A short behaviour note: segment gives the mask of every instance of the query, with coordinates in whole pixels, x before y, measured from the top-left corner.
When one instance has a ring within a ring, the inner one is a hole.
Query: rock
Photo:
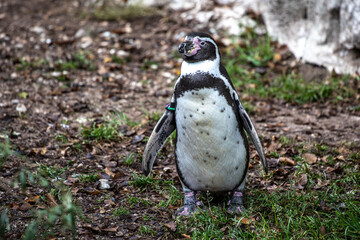
[[[346,48],[350,50],[355,48],[360,49],[360,1],[356,0],[343,0],[340,9],[340,43]]]
[[[100,183],[98,187],[98,189],[103,190],[110,189],[111,187],[109,183],[109,180],[107,179],[99,179],[99,183]]]
[[[82,29],[78,29],[74,36],[76,38],[81,38],[85,36],[86,36],[86,31],[85,30],[81,28]]]
[[[277,38],[281,44],[286,44],[296,57],[310,63],[324,66],[330,71],[334,70],[339,73],[351,73],[360,72],[360,60],[357,53],[359,51],[360,37],[360,2],[355,0],[334,0],[330,1],[326,0],[279,0],[275,1],[268,0],[262,5],[261,10],[268,31],[271,36]]]
[[[140,5],[156,7],[162,7],[170,3],[172,1],[170,0],[128,0],[127,3],[129,5]]]
[[[35,27],[30,28],[30,32],[31,31],[38,34],[42,33],[46,30],[42,27],[38,26],[33,26]]]
[[[16,110],[17,112],[21,113],[25,113],[27,110],[26,106],[23,104],[19,103],[18,105],[17,103]]]

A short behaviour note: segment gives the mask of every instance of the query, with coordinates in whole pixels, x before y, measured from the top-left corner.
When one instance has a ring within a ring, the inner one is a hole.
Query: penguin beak
[[[193,56],[195,55],[200,48],[199,44],[196,43],[198,42],[196,38],[194,38],[194,41],[185,41],[180,44],[178,49],[179,53],[184,55],[188,57]]]

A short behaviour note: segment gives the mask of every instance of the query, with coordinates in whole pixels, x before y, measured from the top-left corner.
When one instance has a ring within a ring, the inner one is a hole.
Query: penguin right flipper
[[[146,176],[149,174],[153,166],[156,156],[158,152],[172,132],[176,129],[175,116],[175,111],[167,109],[156,125],[149,139],[144,152],[142,164],[143,172]]]
[[[268,172],[268,168],[266,159],[264,151],[261,143],[255,128],[250,118],[245,109],[242,105],[239,99],[238,101],[237,99],[236,104],[238,106],[239,112],[240,117],[243,124],[244,129],[245,129],[254,145],[257,151],[264,169],[266,173]]]

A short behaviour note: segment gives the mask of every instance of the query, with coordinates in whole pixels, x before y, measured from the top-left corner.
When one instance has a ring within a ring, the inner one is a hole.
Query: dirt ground
[[[167,197],[158,193],[140,189],[128,183],[135,172],[141,175],[141,155],[146,144],[143,140],[150,135],[155,124],[154,113],[162,113],[172,94],[172,88],[180,69],[181,60],[174,53],[184,33],[208,29],[197,29],[196,22],[187,22],[179,17],[179,13],[163,9],[156,15],[131,20],[109,21],[100,20],[85,14],[87,1],[12,0],[0,2],[0,134],[8,134],[13,149],[26,158],[11,157],[0,171],[0,179],[12,180],[17,177],[20,170],[24,168],[34,170],[40,165],[53,166],[66,169],[62,176],[72,193],[75,204],[81,207],[84,218],[76,222],[77,239],[101,239],[116,238],[137,239],[142,238],[139,229],[144,223],[143,214],[154,216],[145,224],[153,226],[156,232],[154,238],[176,238],[164,224],[171,222],[177,206],[164,209],[139,203],[129,208],[130,213],[116,218],[112,217],[114,210],[123,205],[128,196],[141,197],[157,203]],[[342,147],[345,156],[349,151],[360,152],[360,112],[348,110],[360,98],[338,103],[311,103],[303,105],[292,104],[276,99],[264,99],[254,96],[245,96],[244,101],[250,101],[256,108],[251,116],[263,141],[266,152],[277,151],[290,157],[295,154],[291,147],[282,150],[278,139],[285,137],[306,143],[311,142],[333,146],[351,142],[348,148]],[[19,239],[31,219],[32,211],[51,206],[51,199],[45,197],[42,201],[33,200],[40,196],[45,196],[46,190],[30,183],[24,192],[19,187],[11,189],[13,195],[0,188],[0,204],[11,209],[8,213],[11,224],[9,239]],[[123,136],[115,141],[94,141],[84,144],[79,136],[81,126],[91,127],[95,121],[98,125],[110,113],[123,112],[131,121],[140,123],[134,126],[130,124],[119,126]],[[175,170],[173,146],[168,143],[160,155],[155,167],[155,175],[174,181],[176,188],[181,189]],[[253,158],[247,188],[254,186],[261,189],[286,186],[284,177],[277,182],[262,180],[259,176],[260,162],[252,147],[251,154]],[[71,175],[94,173],[110,176],[111,188],[107,190],[99,190],[99,182],[71,182]],[[309,65],[297,63],[297,70],[306,74],[322,74],[325,70]],[[75,69],[71,67],[65,68],[61,62],[68,62],[81,53],[85,58]],[[134,162],[128,165],[123,162],[132,152],[136,158]],[[61,232],[55,229],[55,238],[66,239]],[[67,136],[67,143],[59,141],[59,136]],[[14,196],[24,200],[28,205],[20,202]],[[268,155],[271,164],[275,159]],[[54,202],[61,202],[55,197]]]

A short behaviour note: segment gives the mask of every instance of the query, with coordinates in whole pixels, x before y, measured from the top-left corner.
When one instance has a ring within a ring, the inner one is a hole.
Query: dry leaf
[[[273,60],[274,62],[278,62],[282,60],[282,55],[278,53],[275,53],[273,56]]]
[[[56,206],[58,205],[56,201],[52,195],[51,193],[46,193],[48,194],[45,194],[47,201],[47,203],[48,205],[54,207],[52,206]]]
[[[325,236],[326,232],[325,226],[321,226],[320,228],[320,232],[323,236],[324,234]]]
[[[303,153],[303,158],[304,156],[305,160],[308,164],[312,164],[316,163],[317,159],[316,155],[311,153],[305,153],[304,155]]]
[[[113,173],[107,166],[105,169],[105,173],[107,174],[112,178],[114,178],[115,174],[116,173]]]
[[[246,225],[250,224],[256,220],[253,218],[248,219],[250,218],[243,218],[239,221],[243,224],[247,224]]]
[[[163,225],[168,228],[172,231],[176,231],[176,223],[174,222],[170,222]]]
[[[192,238],[188,235],[184,234],[181,235],[187,239],[191,239]]]
[[[296,162],[295,164],[295,161],[294,161],[289,158],[284,157],[280,157],[279,160],[281,162],[285,163],[287,165],[291,166],[295,166]]]
[[[301,177],[298,182],[299,184],[299,185],[303,186],[307,184],[308,181],[307,176],[306,174],[301,174]]]
[[[102,229],[102,231],[109,232],[117,232],[117,231],[119,227],[119,226],[115,227],[114,227]]]

